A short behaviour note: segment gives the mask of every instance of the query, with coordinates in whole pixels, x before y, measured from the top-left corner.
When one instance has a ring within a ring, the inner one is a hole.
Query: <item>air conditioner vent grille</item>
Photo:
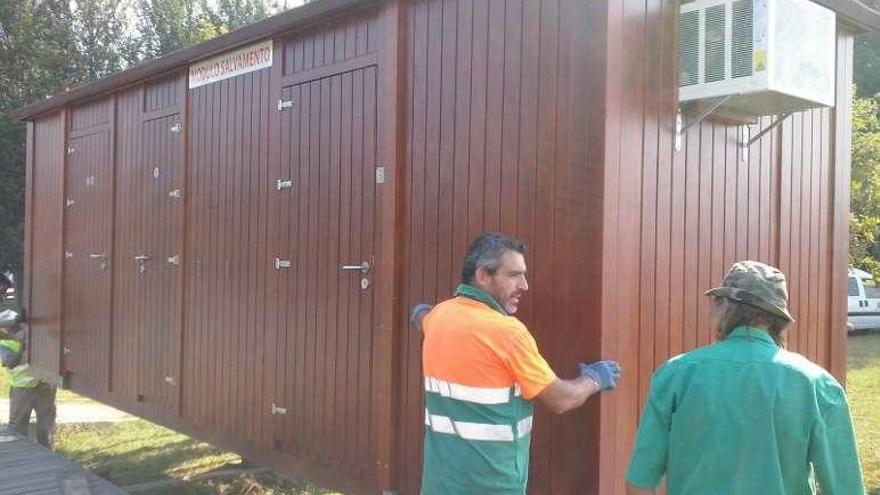
[[[753,33],[754,27],[753,4],[752,0],[742,0],[732,3],[732,37],[731,78],[745,77],[753,75]]]
[[[837,79],[835,68],[838,29],[835,12],[819,4],[818,0],[680,0],[679,5],[678,48],[679,66],[677,70],[679,87],[679,103],[696,102],[684,109],[694,113],[720,104],[720,110],[732,115],[753,116],[776,115],[823,107],[833,107],[836,100],[835,84]]]
[[[679,82],[680,86],[687,86],[699,83],[699,30],[700,12],[695,10],[681,14],[679,29],[680,29],[679,37],[680,41],[679,47],[680,65]]]
[[[713,82],[725,80],[726,69],[725,64],[725,32],[726,10],[724,4],[705,9],[705,82]]]

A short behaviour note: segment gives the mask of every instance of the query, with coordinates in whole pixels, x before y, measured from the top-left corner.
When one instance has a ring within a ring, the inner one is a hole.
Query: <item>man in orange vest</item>
[[[619,365],[612,360],[579,365],[579,378],[559,379],[539,352],[535,340],[525,325],[513,316],[523,295],[527,292],[525,246],[521,241],[503,234],[490,233],[479,236],[471,245],[463,263],[462,280],[454,297],[435,306],[417,305],[411,313],[413,323],[424,331],[423,368],[425,384],[425,429],[422,495],[524,494],[527,483],[533,408],[533,400],[538,399],[557,414],[579,407],[591,396],[601,391],[616,388],[620,375]]]

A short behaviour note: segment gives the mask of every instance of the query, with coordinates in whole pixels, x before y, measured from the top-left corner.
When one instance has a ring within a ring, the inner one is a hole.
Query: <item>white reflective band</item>
[[[488,441],[514,441],[514,434],[512,428],[507,425],[497,425],[457,421],[453,421],[450,417],[439,415],[432,415],[426,411],[426,424],[434,431],[440,433],[456,435],[463,439],[469,440]]]
[[[425,377],[425,390],[429,392],[437,393],[445,397],[484,405],[503,404],[509,402],[510,394],[510,387],[496,388],[475,387],[463,385],[438,379],[431,377]]]
[[[520,386],[519,383],[515,383],[514,386],[514,395],[518,397],[522,395],[522,391]]]
[[[513,429],[507,425],[495,425],[455,421],[453,423],[460,437],[465,439],[472,440],[507,441],[514,441]]]
[[[521,438],[527,435],[532,431],[533,418],[534,417],[530,416],[523,419],[518,422],[517,426],[517,430],[518,438]]]

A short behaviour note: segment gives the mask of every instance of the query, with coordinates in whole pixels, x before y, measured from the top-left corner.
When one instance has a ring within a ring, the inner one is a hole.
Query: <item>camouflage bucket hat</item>
[[[729,270],[719,286],[704,293],[710,296],[723,297],[753,306],[781,317],[790,322],[794,321],[788,309],[788,301],[787,286],[785,276],[779,269],[763,263],[754,261],[741,261],[735,263]]]

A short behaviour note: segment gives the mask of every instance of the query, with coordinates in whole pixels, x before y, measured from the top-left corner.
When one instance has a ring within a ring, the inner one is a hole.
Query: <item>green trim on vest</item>
[[[531,438],[531,421],[527,433],[520,432],[520,422],[533,416],[534,404],[515,394],[515,387],[510,387],[508,402],[501,404],[482,404],[456,399],[432,392],[425,392],[426,414],[442,416],[453,422],[461,422],[509,427],[512,434],[511,440],[475,440],[464,438],[449,432],[435,431],[430,424],[425,427],[425,455],[423,473],[422,495],[444,495],[523,494],[528,480],[529,453]]]
[[[505,316],[509,316],[504,308],[490,295],[484,291],[469,284],[459,284],[454,295],[465,297],[485,304]]]

